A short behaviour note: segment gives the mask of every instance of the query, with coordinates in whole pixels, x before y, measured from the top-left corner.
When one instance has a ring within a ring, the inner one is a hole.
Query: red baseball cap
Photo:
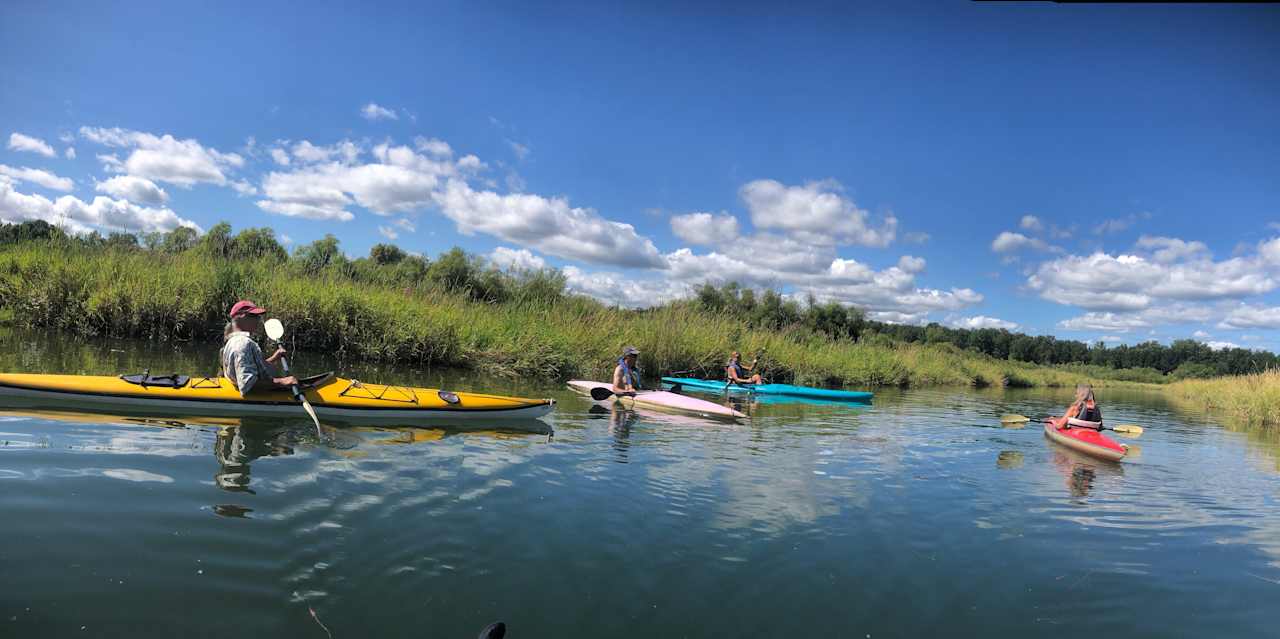
[[[231,307],[229,315],[232,318],[248,314],[260,315],[266,313],[266,310],[257,306],[252,301],[242,300],[236,303]]]

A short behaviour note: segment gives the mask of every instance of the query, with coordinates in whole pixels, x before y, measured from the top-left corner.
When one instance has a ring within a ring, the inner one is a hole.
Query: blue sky
[[[1046,4],[890,3],[615,7],[516,3],[358,8],[307,3],[174,8],[165,4],[7,3],[0,11],[0,220],[49,219],[76,231],[165,229],[186,225],[270,226],[297,246],[333,232],[353,256],[384,240],[431,256],[456,244],[503,265],[562,267],[574,289],[617,303],[644,305],[684,294],[697,283],[730,279],[859,305],[881,320],[1013,328],[1077,339],[1132,342],[1183,337],[1275,349],[1280,321],[1280,8],[1263,6],[1061,6]]]

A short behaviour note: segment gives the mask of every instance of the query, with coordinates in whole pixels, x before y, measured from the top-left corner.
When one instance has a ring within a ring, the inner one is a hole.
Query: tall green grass
[[[1248,424],[1271,426],[1280,424],[1280,370],[1273,369],[1262,373],[1213,379],[1199,379],[1179,381],[1169,385],[1168,390],[1171,396],[1186,407],[1221,411]]]
[[[838,341],[802,328],[755,329],[729,313],[709,313],[684,303],[637,311],[608,307],[590,299],[573,295],[523,296],[495,304],[424,281],[414,286],[359,281],[340,271],[325,270],[305,275],[274,260],[230,261],[195,250],[176,254],[81,247],[63,242],[27,242],[0,248],[0,315],[15,325],[44,327],[82,336],[142,337],[159,340],[220,342],[226,311],[237,299],[252,299],[285,322],[299,349],[319,349],[339,357],[474,369],[490,374],[558,379],[608,376],[622,346],[633,343],[643,352],[639,363],[649,379],[680,370],[719,378],[728,351],[764,352],[765,375],[777,381],[850,387],[948,385],[993,386],[1068,386],[1086,380],[1102,385],[1127,384],[1122,371],[1057,369],[995,359],[945,344],[905,344],[888,340]]]

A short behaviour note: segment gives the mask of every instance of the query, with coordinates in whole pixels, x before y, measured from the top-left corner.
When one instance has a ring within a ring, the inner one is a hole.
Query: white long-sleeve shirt
[[[228,337],[222,349],[222,362],[224,373],[244,398],[263,379],[270,381],[274,376],[274,369],[266,360],[260,348],[247,332],[237,331]]]

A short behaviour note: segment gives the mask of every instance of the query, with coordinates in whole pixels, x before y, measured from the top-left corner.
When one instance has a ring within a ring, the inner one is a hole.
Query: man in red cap
[[[270,358],[264,358],[261,349],[253,339],[252,334],[263,330],[262,316],[266,311],[247,300],[240,300],[232,306],[229,313],[233,331],[226,339],[221,354],[223,369],[227,377],[245,398],[250,391],[286,388],[298,382],[294,376],[275,377],[274,363],[288,353],[280,346]]]

